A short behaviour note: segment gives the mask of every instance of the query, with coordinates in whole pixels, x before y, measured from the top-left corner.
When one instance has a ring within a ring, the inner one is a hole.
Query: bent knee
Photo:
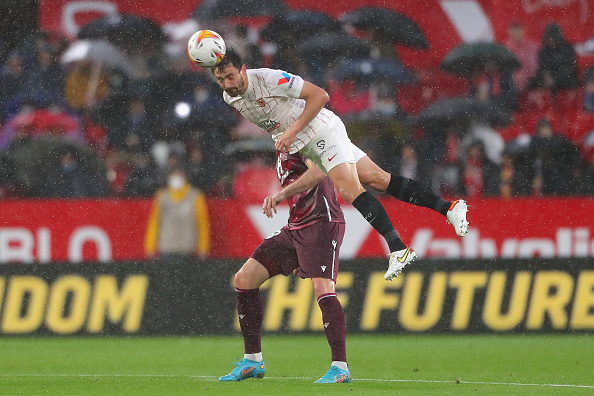
[[[247,290],[252,289],[250,279],[249,272],[248,274],[246,270],[240,269],[235,275],[234,279],[234,283],[235,287],[240,289]]]

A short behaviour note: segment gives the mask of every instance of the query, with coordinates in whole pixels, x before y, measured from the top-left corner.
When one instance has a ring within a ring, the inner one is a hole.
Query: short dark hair
[[[239,53],[232,48],[227,48],[225,55],[221,61],[221,62],[212,68],[213,74],[215,71],[222,72],[227,66],[231,65],[239,69],[241,68],[244,63],[243,62]]]

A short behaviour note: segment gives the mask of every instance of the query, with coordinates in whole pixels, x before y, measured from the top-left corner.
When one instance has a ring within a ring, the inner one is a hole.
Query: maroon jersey
[[[284,228],[291,230],[300,229],[321,221],[332,222],[345,223],[344,216],[337,199],[333,182],[328,176],[311,189],[295,195],[286,199],[290,206],[289,219],[288,223]],[[299,153],[292,154],[277,152],[277,175],[283,187],[290,185],[309,169],[306,164],[307,157]]]

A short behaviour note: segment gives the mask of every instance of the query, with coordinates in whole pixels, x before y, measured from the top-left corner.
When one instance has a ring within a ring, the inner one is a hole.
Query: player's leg
[[[298,260],[293,243],[286,230],[282,229],[265,240],[257,247],[252,255],[237,273],[234,279],[237,297],[239,322],[244,339],[245,351],[244,359],[237,363],[237,368],[227,375],[220,378],[219,381],[239,381],[249,378],[262,378],[265,373],[265,365],[262,357],[261,342],[261,332],[264,308],[259,288],[266,280],[280,274],[287,276],[298,266]]]
[[[250,378],[262,378],[265,373],[265,367],[262,356],[261,343],[261,331],[263,319],[264,307],[259,287],[269,278],[268,270],[254,258],[249,258],[239,271],[235,274],[234,282],[237,300],[237,308],[240,327],[244,341],[244,357],[230,374],[220,377],[218,381],[239,381]]]
[[[444,215],[449,223],[453,225],[456,233],[460,236],[466,236],[468,229],[468,222],[466,218],[466,214],[468,210],[467,204],[464,200],[448,201],[434,194],[415,180],[404,177],[391,174],[382,169],[370,159],[367,155],[363,155],[357,162],[357,172],[361,183],[377,191],[383,192],[400,200],[417,206],[426,207]],[[355,150],[360,150],[355,146]]]
[[[359,181],[355,164],[345,162],[333,167],[328,174],[332,179],[336,188],[344,199],[355,207],[363,216],[382,236],[386,241],[390,250],[389,261],[389,267],[385,275],[385,280],[392,280],[393,277],[398,275],[406,265],[410,264],[416,257],[416,253],[410,248],[406,246],[395,229],[382,204],[370,193],[363,189]]]
[[[321,311],[325,334],[331,349],[332,358],[331,367],[325,375],[316,382],[319,383],[332,383],[351,382],[351,378],[347,363],[346,350],[346,322],[343,308],[335,293],[335,284],[332,279],[318,278],[312,278],[312,282],[319,307]]]

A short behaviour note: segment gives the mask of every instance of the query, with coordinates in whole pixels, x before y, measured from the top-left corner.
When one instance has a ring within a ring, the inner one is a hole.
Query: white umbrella
[[[61,57],[61,62],[64,64],[80,61],[88,61],[98,65],[119,69],[129,74],[131,70],[130,61],[124,52],[112,44],[104,40],[79,40],[70,45]]]

